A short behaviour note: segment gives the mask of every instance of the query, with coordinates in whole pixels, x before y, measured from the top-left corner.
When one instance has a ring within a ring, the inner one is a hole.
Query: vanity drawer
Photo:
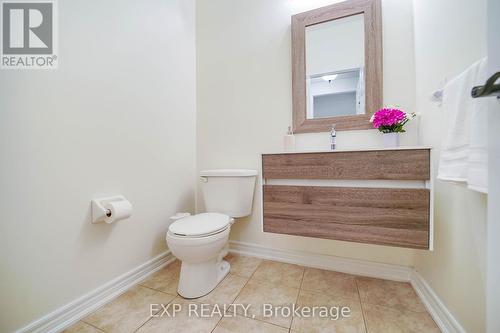
[[[265,185],[263,191],[264,217],[264,232],[276,233],[357,242],[425,249],[429,248],[429,217],[430,191],[426,189],[404,189],[382,188],[304,186]]]
[[[430,154],[429,149],[358,151],[337,152],[303,153],[277,154],[262,155],[263,177],[270,179],[340,179],[363,180],[428,180],[430,176],[430,166],[429,162]]]

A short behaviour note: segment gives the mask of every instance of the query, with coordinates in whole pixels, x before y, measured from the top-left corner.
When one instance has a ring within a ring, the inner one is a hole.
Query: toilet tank
[[[216,170],[206,170],[200,172],[200,177],[202,193],[205,205],[206,212],[213,212],[222,213],[235,218],[251,215],[257,170],[235,169],[218,169]]]

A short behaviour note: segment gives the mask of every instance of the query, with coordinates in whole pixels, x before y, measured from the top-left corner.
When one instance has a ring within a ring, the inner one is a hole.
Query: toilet
[[[178,214],[172,217],[173,221],[170,225],[166,237],[168,246],[173,255],[182,261],[178,287],[178,294],[185,298],[197,298],[207,294],[214,289],[217,285],[229,272],[230,264],[222,259],[228,254],[228,242],[230,229],[236,218],[251,215],[257,171],[242,169],[219,169],[202,171],[200,175],[201,188],[207,212],[194,215],[184,214]]]

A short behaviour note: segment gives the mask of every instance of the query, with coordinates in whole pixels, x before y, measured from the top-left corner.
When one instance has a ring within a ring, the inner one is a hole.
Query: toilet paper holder
[[[113,196],[109,197],[93,199],[91,201],[92,223],[101,223],[105,222],[105,219],[112,216],[111,210],[105,207],[109,203],[121,201],[126,201],[125,197],[121,195],[116,195],[118,196]]]

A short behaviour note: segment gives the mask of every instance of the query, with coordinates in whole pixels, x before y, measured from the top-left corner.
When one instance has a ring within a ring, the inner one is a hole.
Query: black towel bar
[[[487,81],[484,86],[477,86],[472,88],[471,95],[474,98],[493,96],[497,96],[498,99],[500,99],[500,84],[496,84],[496,82],[500,77],[500,72],[496,72],[498,73],[493,74]]]

